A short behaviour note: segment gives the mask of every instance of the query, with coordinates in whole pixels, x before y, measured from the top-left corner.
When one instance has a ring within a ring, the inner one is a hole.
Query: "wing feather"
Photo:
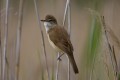
[[[67,32],[64,28],[60,27],[53,27],[55,28],[51,28],[48,32],[50,40],[59,48],[66,53],[70,53],[73,52],[73,47],[71,43],[70,38]]]

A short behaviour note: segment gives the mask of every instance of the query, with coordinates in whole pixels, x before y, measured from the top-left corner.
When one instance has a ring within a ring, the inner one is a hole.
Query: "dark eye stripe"
[[[47,20],[50,21],[54,21],[51,19]]]

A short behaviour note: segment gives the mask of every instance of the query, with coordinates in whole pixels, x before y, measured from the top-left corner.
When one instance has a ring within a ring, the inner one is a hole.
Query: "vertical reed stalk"
[[[70,37],[71,31],[71,9],[70,4],[70,0],[67,2],[69,2],[68,5],[68,31]],[[68,80],[70,80],[70,61],[68,57]]]
[[[20,64],[20,53],[21,39],[22,26],[23,14],[23,0],[20,0],[19,7],[18,20],[17,32],[16,39],[17,37],[16,42],[16,59],[17,69],[16,73],[17,71],[16,75],[15,80],[19,80],[19,76]]]
[[[57,60],[57,64],[56,75],[56,80],[58,80],[58,76],[59,70],[60,60]],[[60,54],[58,51],[58,56],[59,58]]]
[[[65,26],[66,16],[68,9],[69,0],[67,0],[64,13],[63,22],[63,26]]]
[[[2,52],[1,39],[1,34],[0,37],[0,57],[1,61],[0,59],[1,63],[0,61],[1,65],[0,63],[1,67],[0,65],[1,71],[0,69],[1,73],[0,71],[1,76],[0,74],[0,79],[2,80]],[[0,30],[1,30],[1,29],[0,28]]]
[[[8,14],[9,6],[9,0],[6,0],[6,7],[5,20],[4,27],[5,25],[4,32],[4,40],[3,47],[2,60],[2,80],[5,80],[5,73],[6,61],[6,57],[7,47],[8,33],[8,16],[9,12]]]
[[[66,14],[67,14],[67,11],[68,11],[68,31],[70,35],[71,24],[70,23],[71,21],[70,21],[70,5],[69,5],[70,0],[67,0],[67,2],[66,2],[65,11],[64,11],[64,17],[63,17],[63,28],[65,26],[65,21],[66,21]],[[60,61],[59,60],[57,61],[56,80],[58,80],[59,66],[60,65]],[[68,58],[68,80],[70,80],[70,63]],[[58,52],[58,58],[60,56],[60,53]],[[69,9],[68,9],[69,8]],[[69,10],[69,11],[68,10]]]
[[[0,57],[1,61],[0,59],[1,63],[0,65],[1,71],[0,69],[1,73],[0,71],[1,76],[0,74],[0,79],[2,80],[2,47],[0,44]],[[1,41],[0,43],[1,44]]]
[[[0,69],[1,67],[0,72],[0,79],[2,80],[2,51],[1,38],[1,32],[2,32],[1,28],[2,30],[1,25],[1,11],[2,13],[1,6],[1,2],[3,1],[0,1],[0,62],[1,60],[0,65]]]
[[[50,80],[49,69],[48,69],[47,56],[45,46],[45,44],[43,32],[41,27],[40,18],[38,10],[38,6],[36,0],[34,0],[34,3],[36,15],[38,22],[38,24],[40,28],[42,38],[41,39],[43,47],[43,52],[45,56],[45,60],[47,72],[48,80]]]
[[[1,62],[0,63],[1,63],[0,65],[1,65],[0,67],[1,69],[0,70],[1,72],[0,73],[1,75],[0,75],[0,78],[2,80],[2,45],[1,45],[1,32],[2,30],[1,29],[3,29],[1,28],[1,24],[0,24],[0,58],[1,60],[0,60]],[[1,18],[0,21],[1,21]],[[1,16],[1,15],[0,15]],[[0,22],[1,23],[1,22]]]

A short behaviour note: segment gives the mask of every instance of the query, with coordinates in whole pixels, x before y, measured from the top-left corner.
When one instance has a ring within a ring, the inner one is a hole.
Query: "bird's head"
[[[57,26],[57,21],[55,17],[51,15],[47,15],[44,20],[42,20],[40,21],[44,22],[44,26],[48,29],[50,29],[50,28],[55,26],[56,24]]]

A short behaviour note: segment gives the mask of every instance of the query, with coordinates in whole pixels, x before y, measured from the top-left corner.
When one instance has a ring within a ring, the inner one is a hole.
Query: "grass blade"
[[[87,43],[85,48],[85,52],[82,59],[82,64],[83,70],[86,70],[84,71],[80,71],[84,73],[81,73],[83,80],[85,79],[86,80],[93,80],[93,76],[94,66],[95,68],[94,64],[97,58],[97,56],[99,52],[97,51],[99,51],[101,36],[101,22],[99,16],[100,15],[93,14],[92,17],[90,31],[88,36]]]
[[[90,46],[89,44],[90,52],[87,54],[90,56],[88,62],[89,66],[91,67],[90,76],[90,80],[92,80],[92,78],[94,67],[95,60],[97,56],[98,50],[100,45],[101,33],[101,25],[100,21],[99,16],[95,16],[97,15],[93,16],[93,20],[92,27],[91,31],[92,29],[91,33],[90,37],[91,35],[90,40]]]

